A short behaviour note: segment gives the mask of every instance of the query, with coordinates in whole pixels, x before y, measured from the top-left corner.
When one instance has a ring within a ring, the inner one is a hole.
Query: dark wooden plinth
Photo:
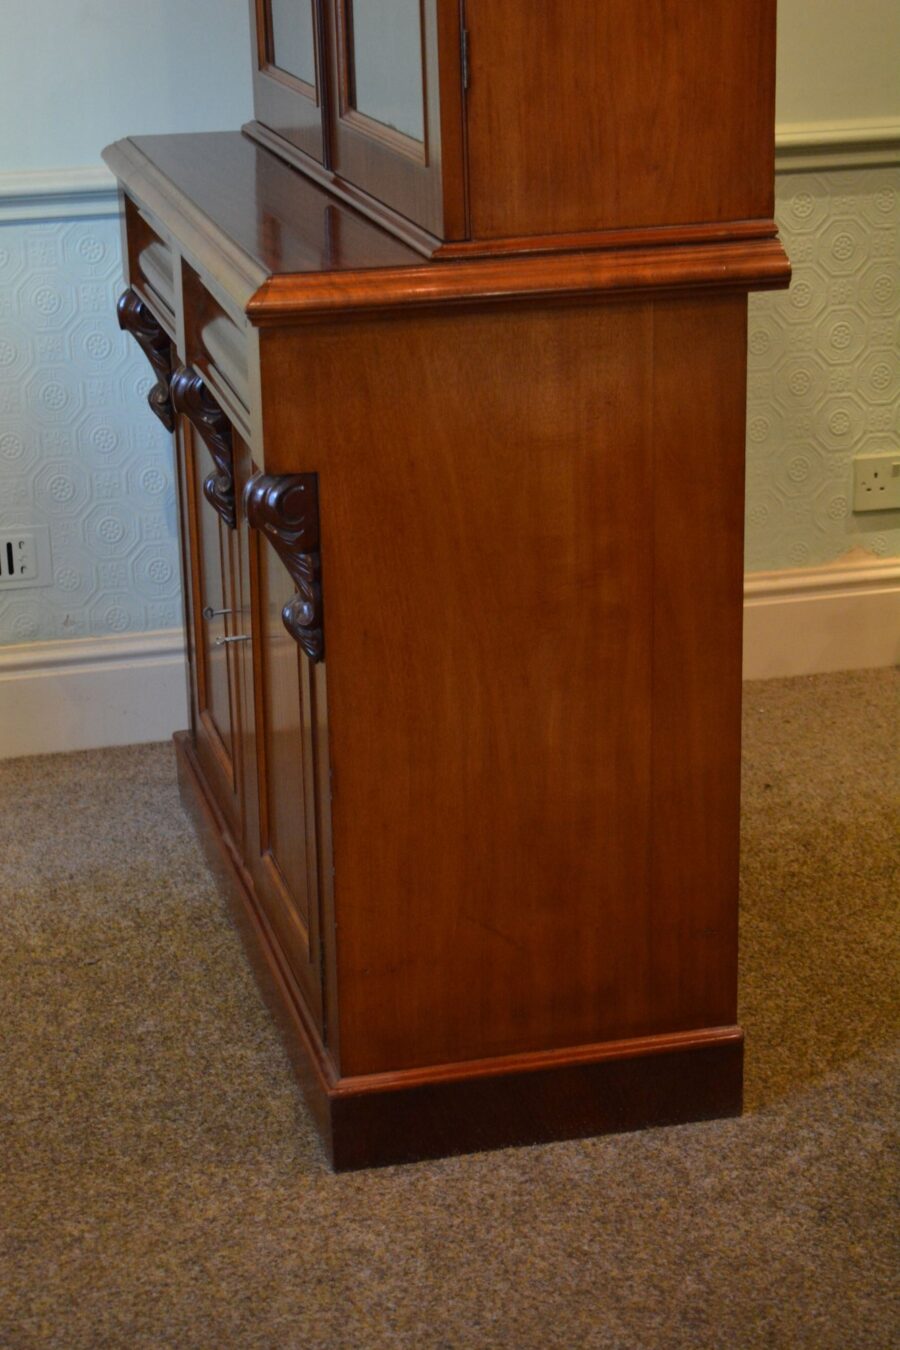
[[[743,1035],[739,1027],[712,1028],[635,1040],[342,1079],[307,1018],[296,983],[283,960],[221,815],[206,788],[187,733],[178,733],[175,742],[182,799],[195,822],[207,856],[228,897],[263,992],[280,1025],[307,1100],[336,1171],[407,1162],[462,1153],[575,1138],[738,1115],[742,1106]]]

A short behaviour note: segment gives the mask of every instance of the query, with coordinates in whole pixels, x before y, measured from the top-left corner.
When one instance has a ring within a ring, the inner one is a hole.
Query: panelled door
[[[465,236],[462,118],[462,38],[458,5],[437,0],[329,0],[325,7],[332,87],[329,115],[331,167],[340,178],[358,187],[440,238],[455,239]]]
[[[186,417],[178,419],[177,433],[182,470],[182,506],[186,521],[185,547],[189,549],[189,587],[186,600],[190,637],[192,718],[196,752],[201,768],[239,848],[243,837],[240,695],[241,664],[239,658],[239,531],[230,527],[204,493],[204,482],[217,471],[212,457]]]
[[[245,859],[267,920],[299,986],[317,1028],[323,1027],[320,925],[324,893],[331,884],[330,799],[324,663],[313,663],[285,626],[281,612],[296,596],[297,586],[274,548],[259,530],[249,527],[241,504],[239,519],[241,542],[243,631],[253,633],[253,643],[244,648],[244,751],[248,786]],[[235,468],[240,490],[255,471],[248,447],[235,436]]]
[[[320,0],[251,0],[251,34],[253,49],[254,101],[259,119],[300,150],[321,162],[323,158],[323,68]]]

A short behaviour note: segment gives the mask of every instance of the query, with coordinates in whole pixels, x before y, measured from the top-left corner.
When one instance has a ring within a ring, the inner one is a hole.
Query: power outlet
[[[0,530],[0,589],[46,586],[52,582],[52,567],[48,526],[10,527]]]
[[[854,459],[854,498],[853,509],[855,513],[900,509],[900,449],[896,452],[884,452],[860,455]]]

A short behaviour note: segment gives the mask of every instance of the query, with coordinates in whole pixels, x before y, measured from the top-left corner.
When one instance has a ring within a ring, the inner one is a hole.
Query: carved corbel
[[[170,382],[172,370],[172,349],[170,339],[156,318],[133,289],[129,288],[122,295],[117,304],[117,315],[120,328],[135,338],[151,365],[158,380],[147,397],[150,408],[170,433],[174,428],[174,418],[170,395]]]
[[[228,527],[234,529],[236,521],[232,434],[231,424],[208,390],[201,375],[191,367],[180,367],[174,375],[171,384],[171,397],[174,410],[188,419],[203,441],[215,462],[217,471],[206,478],[203,485],[204,495]]]
[[[244,500],[247,519],[250,526],[260,531],[271,543],[297,587],[297,593],[282,609],[282,618],[288,632],[300,645],[312,662],[320,662],[324,657],[323,612],[319,534],[318,479],[316,474],[285,475],[281,476],[257,474],[248,481]]]

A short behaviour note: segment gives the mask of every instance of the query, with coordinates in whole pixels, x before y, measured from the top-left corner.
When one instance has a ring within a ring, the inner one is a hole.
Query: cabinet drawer
[[[246,324],[241,324],[223,306],[207,287],[197,272],[183,261],[182,273],[185,315],[187,362],[201,372],[212,394],[245,439],[249,439],[251,408],[250,345]]]
[[[176,310],[175,257],[173,251],[136,204],[127,198],[125,212],[129,265],[130,284],[149,307],[174,341],[177,333]]]
[[[207,364],[229,387],[240,400],[244,408],[249,410],[249,378],[245,337],[232,321],[222,312],[210,316],[198,333],[199,343]]]
[[[138,263],[146,289],[151,297],[167,308],[170,313],[174,315],[175,308],[174,263],[171,252],[161,240],[155,239],[147,244],[138,255]]]

